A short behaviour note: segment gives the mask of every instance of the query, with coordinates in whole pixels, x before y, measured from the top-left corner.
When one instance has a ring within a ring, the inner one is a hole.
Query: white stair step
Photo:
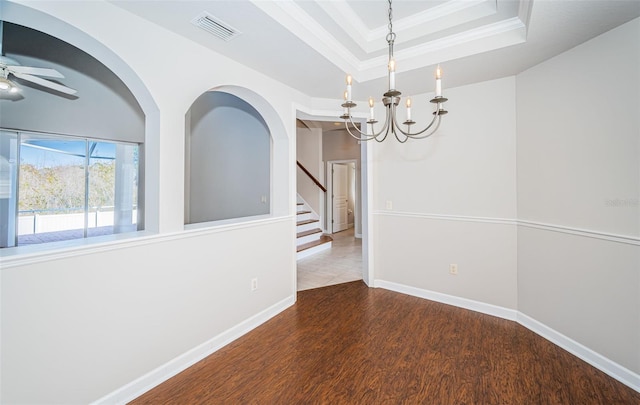
[[[327,235],[323,235],[319,240],[301,245],[297,247],[297,260],[307,257],[320,252],[331,248],[332,242],[332,238]]]
[[[310,230],[316,228],[318,228],[320,222],[316,219],[308,219],[306,220],[298,221],[297,224],[296,232],[301,232]]]
[[[305,220],[314,219],[311,212],[307,211],[297,212],[297,221],[301,221]]]
[[[306,231],[297,233],[297,237],[296,244],[298,246],[303,245],[310,242],[318,240],[323,236],[322,229],[317,228]]]

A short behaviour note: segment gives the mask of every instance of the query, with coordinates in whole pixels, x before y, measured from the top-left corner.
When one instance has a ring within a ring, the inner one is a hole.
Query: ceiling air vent
[[[190,22],[215,36],[226,41],[228,41],[240,34],[241,33],[226,23],[206,12],[203,12]]]

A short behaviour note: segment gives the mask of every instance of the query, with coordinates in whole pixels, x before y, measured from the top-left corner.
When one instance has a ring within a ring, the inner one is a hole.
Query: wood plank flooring
[[[514,322],[381,289],[370,289],[360,281],[299,292],[296,304],[256,329],[135,400],[131,404],[589,404],[640,404],[640,394]]]

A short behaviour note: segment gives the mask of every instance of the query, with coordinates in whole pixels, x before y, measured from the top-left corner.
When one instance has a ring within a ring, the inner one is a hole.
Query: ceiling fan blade
[[[8,70],[13,73],[17,73],[33,75],[48,77],[53,78],[64,78],[64,76],[55,69],[47,68],[43,68],[24,66],[7,66]]]
[[[63,93],[72,95],[78,92],[74,89],[55,83],[51,81],[34,76],[28,74],[16,73],[14,71],[13,75],[21,79],[29,81],[40,85]]]

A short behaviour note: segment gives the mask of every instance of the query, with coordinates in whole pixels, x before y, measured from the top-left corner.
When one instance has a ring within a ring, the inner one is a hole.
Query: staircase
[[[301,259],[331,248],[332,240],[330,236],[323,234],[318,217],[304,202],[297,202],[297,260]]]

